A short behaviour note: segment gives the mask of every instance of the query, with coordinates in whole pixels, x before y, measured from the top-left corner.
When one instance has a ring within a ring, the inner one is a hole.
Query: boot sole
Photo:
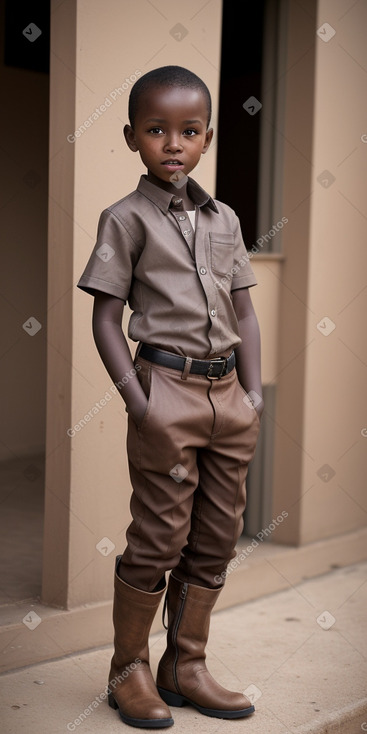
[[[163,719],[138,719],[130,717],[124,714],[119,707],[112,693],[108,693],[108,703],[110,707],[116,710],[118,709],[120,717],[124,723],[130,726],[138,728],[152,728],[150,729],[166,728],[173,725],[175,721],[171,718]]]
[[[255,712],[255,707],[253,705],[245,709],[239,710],[228,710],[212,709],[203,707],[186,697],[159,687],[157,687],[160,696],[167,705],[177,707],[181,707],[187,704],[191,705],[204,715],[224,719],[231,719],[242,718],[250,715]]]

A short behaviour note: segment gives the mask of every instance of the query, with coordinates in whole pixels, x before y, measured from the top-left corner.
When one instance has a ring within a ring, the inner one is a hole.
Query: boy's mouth
[[[166,159],[168,160],[162,162],[162,165],[167,168],[170,172],[173,172],[177,170],[182,169],[184,164],[180,161],[177,159]]]

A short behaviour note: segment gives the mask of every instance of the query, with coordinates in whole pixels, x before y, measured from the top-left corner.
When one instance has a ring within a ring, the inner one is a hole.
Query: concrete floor
[[[296,734],[317,733],[360,734],[367,730],[367,562],[331,572],[283,591],[213,614],[208,649],[208,667],[222,684],[232,689],[245,691],[254,698],[256,713],[247,719],[228,721],[204,717],[189,706],[171,710],[176,723],[171,730],[178,734],[196,731],[206,733]],[[106,701],[93,706],[92,702],[104,691],[112,648],[108,647],[21,669],[0,677],[0,730],[7,734],[19,734],[25,730],[28,734],[61,734],[70,731],[104,734],[133,730],[121,722],[117,713],[108,708]],[[154,672],[164,648],[164,636],[160,633],[151,637],[151,661]],[[90,712],[84,719],[79,717],[90,706]]]
[[[44,456],[33,456],[29,458],[21,458],[6,462],[0,462],[0,606],[39,598],[41,591],[43,522],[44,518]]]

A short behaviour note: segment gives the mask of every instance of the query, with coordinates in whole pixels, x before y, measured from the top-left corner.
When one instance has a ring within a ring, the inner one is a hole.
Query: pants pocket
[[[137,427],[139,432],[144,430],[148,421],[151,410],[152,405],[153,389],[153,376],[154,372],[150,364],[145,362],[138,359],[137,364],[140,368],[138,372],[138,378],[141,386],[148,400],[147,408],[141,421]]]
[[[246,405],[253,414],[253,418],[258,421],[258,422],[260,426],[260,419],[258,414],[249,395],[246,391],[242,386],[237,377],[237,383],[242,395],[242,400],[244,404],[245,405]]]

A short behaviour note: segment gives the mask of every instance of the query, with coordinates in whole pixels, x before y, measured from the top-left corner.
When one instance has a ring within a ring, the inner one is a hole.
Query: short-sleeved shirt
[[[99,290],[128,302],[131,312],[127,335],[133,340],[147,343],[155,347],[186,356],[202,359],[226,353],[241,343],[231,295],[232,290],[254,286],[256,281],[242,237],[238,218],[230,207],[213,199],[192,179],[188,178],[188,195],[195,204],[196,218],[194,229],[183,206],[179,187],[175,195],[160,188],[142,176],[136,190],[103,211],[99,220],[97,241],[84,271],[77,285],[83,290],[93,295]]]

